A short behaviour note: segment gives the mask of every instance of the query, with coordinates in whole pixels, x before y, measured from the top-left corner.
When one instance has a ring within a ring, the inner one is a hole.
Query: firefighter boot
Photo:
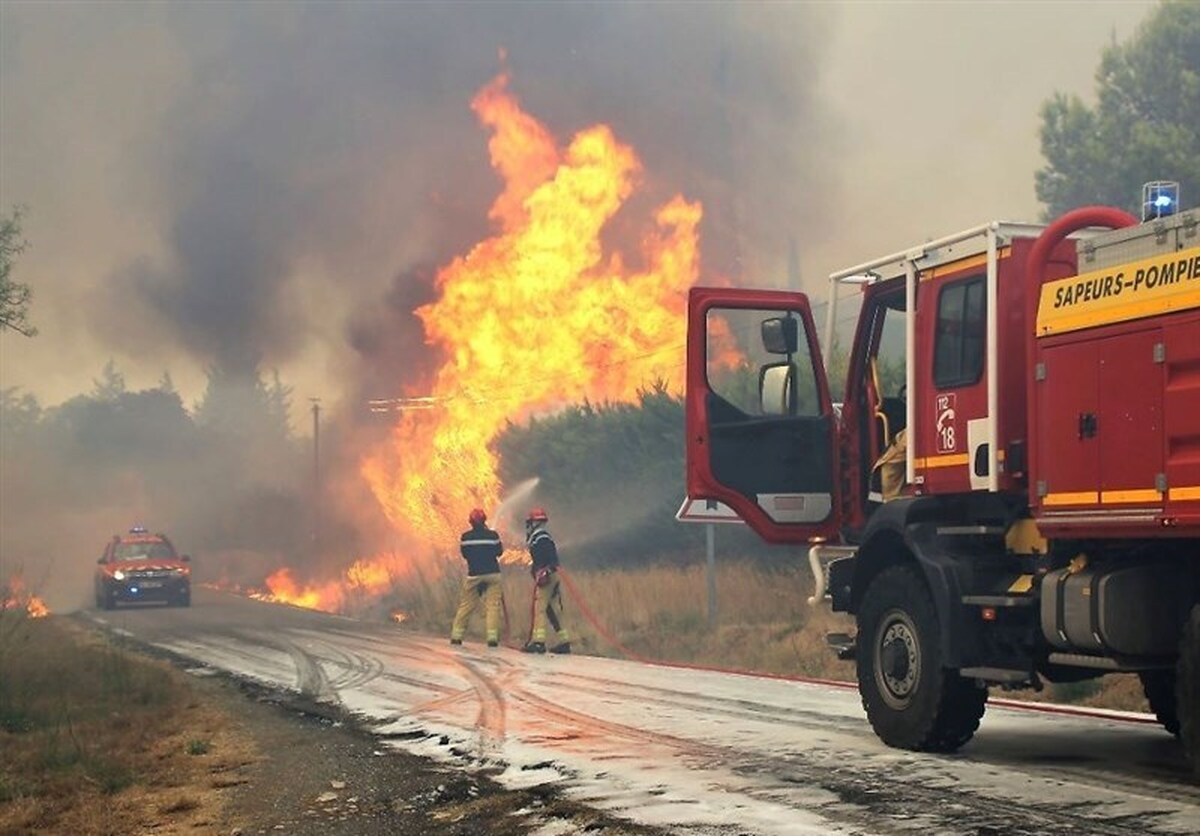
[[[525,645],[522,649],[523,652],[530,653],[544,654],[546,651],[546,647],[544,643],[539,641],[531,641]]]
[[[571,646],[569,642],[564,641],[556,645],[549,649],[549,652],[553,654],[571,654]]]

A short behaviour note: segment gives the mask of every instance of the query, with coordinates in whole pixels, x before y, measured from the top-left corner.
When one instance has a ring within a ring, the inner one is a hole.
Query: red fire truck
[[[689,297],[686,395],[688,496],[724,502],[767,542],[808,546],[819,599],[856,616],[857,636],[830,636],[841,656],[856,659],[859,690],[872,727],[887,744],[912,750],[953,751],[972,738],[984,711],[989,686],[1017,689],[1088,679],[1110,672],[1136,672],[1163,727],[1180,736],[1200,771],[1200,210],[1168,213],[1178,192],[1159,182],[1146,186],[1147,221],[1112,208],[1090,207],[1070,212],[1047,226],[993,222],[832,274],[824,346],[845,370],[845,390],[831,393],[809,299],[795,292],[695,287]],[[848,294],[860,305],[853,342],[840,352],[835,337]]]

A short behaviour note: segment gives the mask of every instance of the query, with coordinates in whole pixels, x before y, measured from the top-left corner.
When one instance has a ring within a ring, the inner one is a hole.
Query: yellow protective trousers
[[[533,622],[531,641],[546,643],[547,620],[556,632],[559,643],[570,641],[568,633],[562,624],[562,612],[563,606],[560,580],[556,572],[550,572],[548,584],[541,586],[534,585],[533,600]]]
[[[499,638],[502,586],[500,573],[466,577],[462,587],[459,604],[452,627],[451,639],[461,640],[465,634],[470,617],[481,600],[484,604],[486,621],[486,641],[496,642]]]

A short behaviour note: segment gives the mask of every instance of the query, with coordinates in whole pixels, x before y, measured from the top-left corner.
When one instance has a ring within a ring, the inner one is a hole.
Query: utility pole
[[[788,281],[787,290],[794,292],[800,292],[801,286],[800,264],[796,237],[792,234],[789,238],[788,263]]]
[[[321,505],[322,501],[320,455],[320,398],[311,396],[313,425],[313,486],[312,509],[312,542],[314,552],[320,552],[321,530]]]

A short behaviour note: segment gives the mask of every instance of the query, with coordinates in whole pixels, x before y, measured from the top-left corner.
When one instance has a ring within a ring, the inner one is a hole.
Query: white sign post
[[[715,569],[715,523],[743,523],[732,508],[715,500],[685,498],[675,518],[681,522],[702,522],[706,524],[706,572],[708,603],[708,624],[710,629],[715,628],[717,619],[717,599]]]

